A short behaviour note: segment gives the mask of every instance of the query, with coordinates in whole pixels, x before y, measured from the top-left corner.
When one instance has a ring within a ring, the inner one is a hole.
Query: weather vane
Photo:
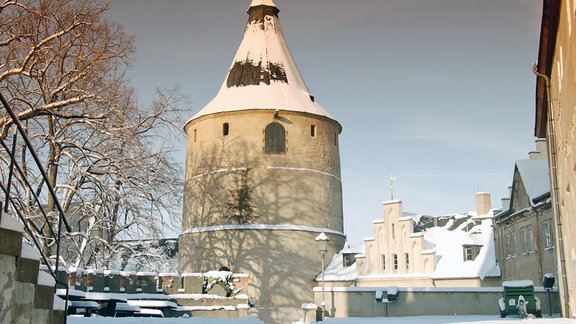
[[[390,175],[389,179],[390,181],[390,188],[391,200],[395,199],[394,198],[393,193],[393,180],[394,182],[397,178],[396,176]]]

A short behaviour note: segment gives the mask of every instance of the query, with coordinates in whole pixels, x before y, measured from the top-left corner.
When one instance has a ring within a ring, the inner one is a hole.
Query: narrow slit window
[[[195,143],[197,140],[197,131],[195,128],[193,131],[193,142]]]
[[[408,271],[410,270],[410,258],[408,253],[405,253],[405,270]]]
[[[316,137],[316,127],[315,125],[311,125],[311,126],[310,130],[311,134],[312,137]]]
[[[229,123],[224,123],[223,126],[223,135],[226,136],[229,134]]]

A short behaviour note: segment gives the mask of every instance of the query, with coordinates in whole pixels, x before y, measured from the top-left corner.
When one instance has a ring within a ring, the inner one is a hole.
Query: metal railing
[[[56,282],[55,290],[58,284],[62,285],[66,288],[65,309],[66,312],[68,301],[68,283],[60,281],[57,277],[60,258],[60,254],[62,227],[65,227],[66,232],[71,232],[71,228],[54,189],[50,184],[48,176],[18,117],[11,108],[6,100],[0,92],[0,100],[5,110],[8,114],[16,128],[12,140],[12,146],[8,145],[4,139],[0,139],[0,144],[9,157],[10,163],[6,183],[0,182],[0,188],[4,193],[3,206],[4,210],[0,212],[0,221],[2,216],[3,212],[9,212],[11,208],[17,215],[34,244],[40,253],[41,257],[49,272]],[[33,222],[29,222],[23,211],[19,197],[13,197],[11,194],[12,182],[16,172],[22,184],[27,187],[32,195],[32,201],[34,205],[39,211],[48,229],[48,234],[52,237],[56,250],[54,266],[51,266],[49,259],[37,238],[34,231],[38,232],[40,231]],[[42,177],[44,184],[48,190],[48,194],[53,199],[58,216],[57,229],[54,228],[49,216],[50,212],[45,211],[45,205],[34,189],[27,176],[18,163],[16,156],[16,149],[19,136],[24,143],[25,148],[33,158],[34,162]]]

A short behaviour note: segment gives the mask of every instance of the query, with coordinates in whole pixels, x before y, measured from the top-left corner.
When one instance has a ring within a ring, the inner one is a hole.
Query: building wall
[[[419,316],[442,315],[490,315],[499,316],[498,300],[502,295],[502,287],[482,288],[406,288],[400,287],[398,301],[388,305],[388,316],[392,317],[401,316]],[[326,293],[326,308],[332,317],[385,317],[385,304],[375,302],[375,294],[377,290],[386,292],[389,286],[379,286],[377,287],[335,287]],[[548,314],[550,310],[547,292],[540,287],[535,287],[535,295],[541,300],[542,314]],[[553,314],[560,312],[560,306],[557,289],[550,293]],[[321,290],[315,290],[317,304],[321,302]]]
[[[552,206],[549,200],[549,190],[546,184],[548,180],[548,169],[535,166],[545,166],[546,148],[543,140],[539,139],[536,143],[536,151],[529,153],[530,160],[518,160],[515,165],[508,209],[504,210],[494,217],[494,226],[497,248],[497,255],[503,281],[528,279],[533,281],[535,285],[542,285],[544,275],[549,273],[558,278],[555,235],[556,237],[555,223]],[[537,194],[542,197],[531,197]],[[536,194],[536,190],[544,191]],[[530,187],[526,188],[526,182]]]
[[[563,313],[567,316],[576,316],[576,216],[576,196],[574,192],[576,188],[576,162],[574,148],[576,136],[574,130],[576,126],[576,61],[573,57],[576,57],[576,19],[575,15],[576,5],[575,0],[562,0],[560,6],[559,23],[550,78],[550,99],[549,114],[554,120],[554,128],[548,127],[549,135],[554,139],[552,149],[555,160],[551,160],[553,169],[555,169],[553,184],[555,183],[555,201],[559,219],[559,227],[563,245],[559,258],[559,265],[565,264],[565,272],[561,274],[561,278],[565,284],[563,293],[567,294],[568,304]]]
[[[548,204],[547,208],[543,208],[525,212],[515,217],[508,222],[500,223],[496,227],[498,254],[499,263],[502,273],[502,280],[511,280],[528,279],[533,281],[535,285],[542,285],[544,274],[551,273],[557,278],[557,270],[555,241],[551,246],[546,243],[545,227],[548,225],[550,229],[554,230],[554,223],[552,209]],[[524,252],[523,242],[524,237],[527,228],[532,228],[534,249],[527,248]],[[515,240],[513,251],[510,251],[510,247],[505,246],[507,241],[512,233]]]
[[[365,247],[365,256],[355,257],[358,263],[357,268],[357,273],[360,276],[379,275],[390,275],[429,274],[435,270],[435,253],[423,253],[424,247],[424,239],[422,233],[413,233],[413,221],[411,217],[402,217],[402,202],[398,200],[383,202],[384,210],[384,217],[380,220],[374,221],[374,237],[364,241]]]
[[[248,273],[250,277],[250,295],[255,297],[256,306],[270,312],[290,308],[299,309],[301,304],[311,302],[314,278],[321,270],[321,255],[319,243],[313,239],[322,231],[330,238],[327,255],[333,255],[342,248],[345,240],[343,232],[342,199],[338,139],[341,128],[336,121],[323,117],[304,113],[269,110],[247,110],[208,115],[189,121],[185,128],[188,137],[183,216],[183,232],[180,237],[179,254],[182,271],[197,272],[225,266],[236,272]],[[273,122],[281,124],[285,130],[286,152],[273,154],[264,152],[266,126]],[[229,133],[224,135],[225,123]]]

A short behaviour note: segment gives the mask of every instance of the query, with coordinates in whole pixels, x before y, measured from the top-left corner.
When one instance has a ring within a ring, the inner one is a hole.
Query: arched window
[[[265,129],[265,153],[281,153],[285,152],[286,148],[286,136],[284,127],[278,123],[274,122],[267,125]]]

